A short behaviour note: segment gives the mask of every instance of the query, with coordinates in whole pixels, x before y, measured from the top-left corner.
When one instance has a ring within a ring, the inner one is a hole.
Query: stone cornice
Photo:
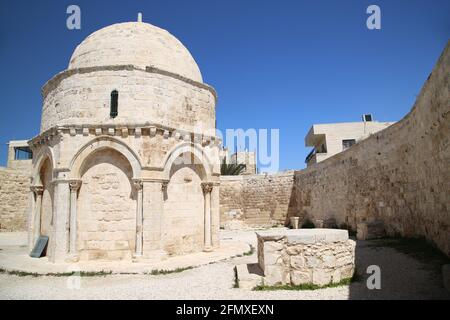
[[[165,139],[174,139],[182,141],[198,143],[204,146],[209,144],[218,145],[222,142],[219,138],[190,131],[177,129],[157,124],[152,124],[147,122],[140,124],[128,124],[124,123],[110,124],[92,124],[70,125],[56,126],[51,128],[32,138],[28,143],[32,147],[36,147],[39,145],[46,144],[56,137],[60,138],[64,135],[74,136],[78,135],[87,136],[113,136],[125,138],[129,136],[133,136],[137,138],[144,136],[154,137],[159,134]]]
[[[197,87],[203,89],[210,91],[214,97],[217,104],[217,93],[213,87],[203,83],[195,81],[177,74],[163,70],[153,67],[147,67],[144,69],[137,67],[133,65],[118,65],[116,66],[104,66],[81,68],[71,69],[63,71],[59,73],[45,83],[41,90],[44,100],[48,93],[57,87],[61,81],[75,74],[82,74],[94,72],[99,71],[119,71],[123,70],[132,71],[140,71],[150,73],[158,74],[176,79]]]

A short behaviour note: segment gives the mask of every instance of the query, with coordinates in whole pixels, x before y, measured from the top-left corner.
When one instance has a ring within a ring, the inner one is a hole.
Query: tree
[[[235,163],[227,164],[225,158],[224,158],[221,165],[221,175],[228,176],[239,175],[246,169],[246,165],[244,164]]]

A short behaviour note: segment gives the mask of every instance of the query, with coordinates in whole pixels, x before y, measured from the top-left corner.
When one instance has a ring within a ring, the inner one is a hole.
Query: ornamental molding
[[[217,147],[222,144],[222,140],[216,136],[206,135],[186,130],[182,130],[152,123],[146,122],[147,123],[135,124],[121,123],[115,124],[91,124],[71,125],[55,126],[45,131],[31,139],[28,143],[31,148],[36,148],[42,145],[47,145],[51,143],[56,139],[63,140],[63,139],[78,136],[83,136],[102,137],[100,136],[111,137],[125,138],[132,136],[139,138],[146,136],[153,138],[161,137],[164,139],[172,139],[180,141],[190,142],[200,144],[204,147],[209,145],[211,147]]]

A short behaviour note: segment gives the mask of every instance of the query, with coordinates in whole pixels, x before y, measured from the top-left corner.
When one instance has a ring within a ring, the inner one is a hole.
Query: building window
[[[28,160],[32,159],[33,155],[31,149],[28,147],[15,147],[14,150],[15,154],[14,155],[14,160]]]
[[[113,118],[117,117],[118,113],[118,95],[119,95],[117,90],[113,90],[111,93],[111,97],[110,114],[111,118]]]
[[[356,142],[356,140],[354,139],[349,139],[345,140],[342,140],[343,151],[344,150],[345,150],[349,148],[355,144]]]
[[[321,144],[319,148],[317,148],[316,153],[327,153],[327,150],[325,144]]]

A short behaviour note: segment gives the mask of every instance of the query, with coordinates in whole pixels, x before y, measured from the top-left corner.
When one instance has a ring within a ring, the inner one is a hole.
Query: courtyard
[[[403,246],[404,241],[396,239],[381,239],[376,240],[357,241],[356,258],[357,277],[350,285],[314,290],[281,290],[259,291],[235,288],[235,276],[234,269],[235,265],[255,263],[257,259],[255,250],[247,251],[225,260],[207,263],[190,269],[181,269],[166,273],[156,272],[152,275],[150,269],[148,274],[109,274],[95,273],[80,277],[79,288],[72,289],[73,276],[39,276],[3,271],[0,275],[0,299],[184,299],[229,300],[233,299],[284,300],[299,300],[322,299],[328,300],[367,299],[450,299],[450,293],[443,288],[440,265],[446,262],[432,248],[418,242],[416,245]],[[232,241],[236,243],[245,243],[255,248],[256,244],[255,230],[220,230],[221,241]],[[2,233],[0,239],[0,252],[8,250],[20,250],[21,246],[26,245],[24,233]],[[366,270],[368,265],[379,265],[381,270],[381,290],[368,290],[366,284],[367,277]]]

